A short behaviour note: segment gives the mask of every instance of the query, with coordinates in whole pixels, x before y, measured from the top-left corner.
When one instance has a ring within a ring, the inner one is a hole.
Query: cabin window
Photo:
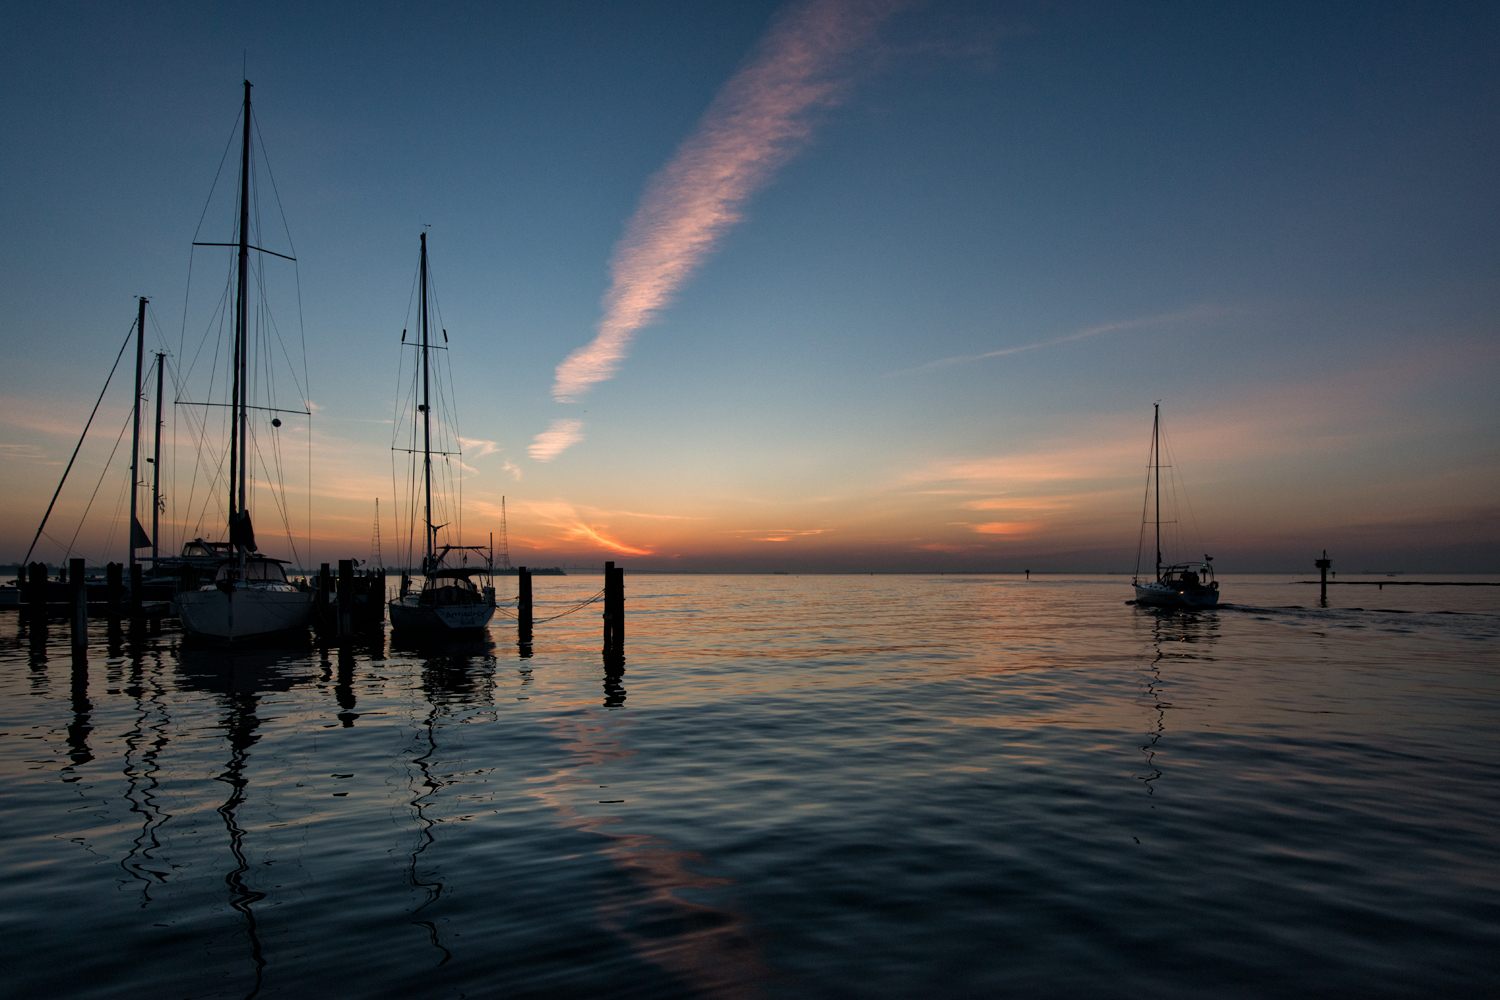
[[[279,563],[266,560],[252,560],[247,563],[242,579],[252,581],[286,582],[285,574]],[[230,572],[237,568],[234,562],[229,562],[220,566],[216,575],[216,580],[223,580],[228,579]]]

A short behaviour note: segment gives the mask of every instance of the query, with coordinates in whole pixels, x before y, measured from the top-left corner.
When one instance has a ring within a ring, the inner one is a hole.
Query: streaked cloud
[[[1103,324],[1083,329],[1064,335],[1028,344],[975,354],[954,356],[940,359],[912,368],[889,373],[893,375],[913,374],[929,370],[990,358],[1010,355],[1120,331],[1194,320],[1202,320],[1225,315],[1227,311],[1221,308],[1200,305],[1170,313]]]
[[[467,438],[460,436],[458,440],[461,445],[471,453],[466,457],[477,458],[496,453],[501,450],[497,442],[487,440]]]
[[[766,542],[785,542],[797,537],[814,536],[831,532],[833,528],[822,528],[818,529],[742,529],[729,532],[730,534],[759,536],[751,540]]]
[[[563,451],[583,438],[583,423],[580,419],[554,419],[549,429],[538,434],[528,449],[528,453],[532,459],[541,462],[549,462]]]
[[[1031,534],[1043,526],[1037,522],[993,522],[972,525],[972,530],[981,534],[1009,536],[1017,536]]]
[[[637,555],[651,555],[655,549],[640,545],[633,545],[616,537],[612,528],[598,520],[599,511],[582,512],[572,504],[562,501],[538,501],[523,505],[527,516],[551,532],[551,538],[527,539],[527,545],[540,549],[571,546],[581,542],[591,547],[597,547],[624,554]]]
[[[868,45],[880,23],[898,8],[899,3],[814,0],[781,12],[748,64],[724,86],[700,121],[698,129],[650,181],[613,254],[610,285],[595,339],[572,353],[557,367],[553,395],[558,401],[574,402],[593,384],[613,376],[637,330],[651,322],[741,216],[741,206],[808,142],[819,111],[835,106],[846,95],[854,73],[848,58]]]

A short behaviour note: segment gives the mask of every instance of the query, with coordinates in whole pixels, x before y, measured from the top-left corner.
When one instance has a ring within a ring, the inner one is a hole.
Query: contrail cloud
[[[704,114],[697,130],[650,181],[612,256],[610,287],[603,300],[604,313],[592,342],[576,350],[557,367],[553,395],[559,402],[574,402],[593,384],[612,377],[635,334],[662,310],[729,229],[741,219],[740,206],[804,146],[811,135],[819,111],[839,104],[854,78],[849,58],[871,43],[880,24],[902,5],[896,0],[812,0],[782,11],[746,66],[727,83]]]

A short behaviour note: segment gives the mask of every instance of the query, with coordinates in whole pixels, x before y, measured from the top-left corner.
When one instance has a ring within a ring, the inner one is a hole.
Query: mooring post
[[[75,647],[86,645],[88,624],[87,609],[87,594],[85,581],[84,560],[80,558],[71,558],[69,562],[69,573],[72,582],[73,628],[73,643]]]
[[[349,559],[339,560],[339,572],[337,590],[338,633],[340,637],[345,637],[353,633],[354,590],[353,575],[353,561]]]
[[[533,624],[533,602],[532,573],[523,565],[517,569],[518,590],[517,609],[518,641],[523,644],[531,643]]]
[[[106,565],[106,614],[112,619],[118,619],[122,612],[123,577],[121,564],[111,562]]]
[[[613,562],[605,562],[604,601],[604,646],[603,651],[607,659],[618,661],[623,659],[624,623],[623,567],[617,568]]]
[[[1327,557],[1327,553],[1325,548],[1322,558],[1315,561],[1315,566],[1320,569],[1320,599],[1322,606],[1327,607],[1327,583],[1328,571],[1331,566],[1331,560]]]
[[[45,609],[47,602],[47,572],[45,563],[36,562],[29,565],[30,584],[28,588],[28,596],[32,612],[38,617],[45,617]]]
[[[613,591],[613,583],[614,565],[613,561],[606,561],[604,565],[603,610],[602,618],[603,622],[603,653],[607,656],[614,652]]]
[[[130,618],[140,618],[142,609],[143,573],[142,566],[138,563],[134,563],[129,566],[130,578],[130,587],[128,599]]]
[[[387,588],[386,571],[383,567],[374,572],[377,581],[372,596],[376,603],[376,607],[372,610],[371,619],[371,627],[377,629],[385,621],[386,605],[388,599]]]
[[[318,627],[326,627],[331,583],[330,565],[324,562],[320,567],[316,591],[315,606]]]

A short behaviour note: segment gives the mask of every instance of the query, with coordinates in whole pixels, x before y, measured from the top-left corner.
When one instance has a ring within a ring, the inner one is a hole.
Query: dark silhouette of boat
[[[1219,591],[1212,565],[1212,557],[1205,555],[1203,562],[1187,562],[1164,565],[1162,558],[1161,527],[1161,471],[1159,402],[1154,407],[1153,429],[1145,504],[1150,505],[1154,495],[1155,557],[1155,573],[1152,579],[1142,582],[1140,571],[1140,545],[1133,582],[1136,604],[1178,608],[1199,608],[1217,606],[1219,599]],[[1141,538],[1143,543],[1145,520],[1143,515]]]

